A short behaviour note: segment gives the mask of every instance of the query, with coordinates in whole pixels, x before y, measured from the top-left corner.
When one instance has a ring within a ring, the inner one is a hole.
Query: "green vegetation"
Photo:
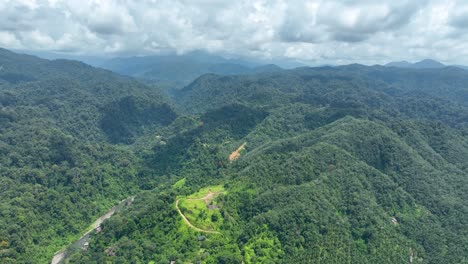
[[[76,62],[63,60],[49,61],[25,55],[20,55],[0,49],[0,62],[3,66],[0,77],[0,263],[48,263],[55,252],[79,237],[91,223],[120,200],[138,192],[143,188],[150,188],[157,180],[143,169],[142,163],[129,146],[111,144],[112,140],[130,142],[129,138],[144,133],[148,129],[155,130],[168,124],[174,115],[167,101],[156,91],[129,79]],[[127,120],[123,113],[131,117],[147,111],[152,114],[151,118],[139,117],[131,126],[125,125],[125,133],[109,135],[100,123],[120,128],[115,123]],[[114,105],[120,106],[119,118],[114,118],[109,111],[117,112]],[[122,103],[128,101],[137,102],[138,107],[127,107]]]
[[[135,201],[103,223],[101,232],[92,234],[88,251],[76,250],[65,260],[71,263],[168,263],[173,260],[186,263],[409,263],[410,248],[414,253],[414,263],[465,263],[468,257],[468,137],[467,72],[452,68],[416,70],[354,65],[339,67],[308,68],[243,76],[205,75],[178,92],[175,106],[154,90],[132,80],[74,62],[52,62],[2,51],[0,58],[8,73],[0,76],[0,189],[0,263],[47,263],[55,252],[73,241],[101,214],[125,197],[136,193]],[[241,157],[231,162],[228,156],[246,141]],[[177,200],[180,211],[194,227],[188,225],[176,208]]]
[[[223,206],[219,204],[216,199],[219,195],[224,194],[224,190],[223,186],[219,185],[217,186],[212,186],[206,187],[197,192],[186,197],[182,197],[178,198],[179,201],[178,206],[183,214],[192,225],[202,230],[217,231],[223,223],[223,218],[219,210]]]

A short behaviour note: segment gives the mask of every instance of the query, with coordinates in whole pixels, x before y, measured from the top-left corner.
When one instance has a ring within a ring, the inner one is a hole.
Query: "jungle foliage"
[[[238,76],[204,75],[178,92],[173,104],[156,90],[130,79],[72,61],[48,61],[1,50],[0,60],[5,72],[0,72],[0,199],[0,262],[5,263],[48,263],[56,251],[64,247],[79,236],[93,220],[124,197],[136,195],[134,203],[104,222],[101,232],[92,234],[89,249],[75,251],[66,258],[69,263],[195,263],[409,263],[410,249],[414,254],[414,263],[465,263],[468,258],[468,105],[467,72],[449,67],[440,69],[407,69],[354,65],[338,67],[307,68]],[[210,233],[196,230],[185,223],[174,205],[180,200],[180,210],[195,227],[217,231]],[[206,189],[220,192],[208,200],[188,200],[206,195]],[[246,143],[237,160],[229,161],[229,154]]]

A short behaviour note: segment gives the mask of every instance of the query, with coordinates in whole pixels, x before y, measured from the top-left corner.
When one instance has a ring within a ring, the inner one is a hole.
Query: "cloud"
[[[451,14],[449,21],[449,24],[455,28],[464,29],[468,28],[468,5],[461,4],[461,2],[457,2],[453,4],[452,4],[450,8]]]
[[[283,57],[319,63],[345,63],[350,62],[381,63],[396,59],[414,60],[430,57],[447,62],[468,63],[465,32],[468,25],[468,2],[451,0],[382,0],[378,2],[370,0],[247,0],[229,1],[205,0],[0,0],[0,43],[3,47],[27,50],[44,50],[93,55],[143,55],[171,51],[182,53],[199,49],[217,53],[266,58]]]
[[[422,5],[425,1],[390,1],[386,3],[371,1],[319,1],[315,2],[307,2],[295,6],[289,10],[288,18],[283,25],[280,36],[282,40],[292,42],[309,42],[313,43],[333,40],[347,42],[358,42],[366,39],[379,32],[396,30],[408,24],[413,15]]]
[[[16,39],[15,35],[7,31],[0,31],[0,45],[2,46],[14,48],[18,48],[21,47],[21,43]]]

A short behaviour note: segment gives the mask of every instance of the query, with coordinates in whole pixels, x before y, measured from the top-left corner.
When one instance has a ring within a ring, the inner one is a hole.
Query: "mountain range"
[[[134,77],[142,80],[148,84],[160,86],[170,94],[193,81],[201,75],[210,73],[223,75],[252,74],[271,71],[278,71],[282,69],[274,64],[261,65],[256,62],[237,59],[227,59],[223,57],[202,52],[193,52],[182,55],[166,55],[118,58],[108,60],[99,65],[99,66],[113,71],[117,73]]]
[[[429,59],[425,59],[418,62],[412,63],[405,61],[392,62],[385,64],[385,66],[392,67],[404,68],[425,69],[434,69],[448,67],[453,66],[451,67],[456,67],[464,69],[468,69],[468,67],[467,66],[459,65],[448,65],[442,64],[442,63],[435,60]]]
[[[49,263],[58,251],[61,263],[307,263],[408,263],[412,258],[414,263],[463,263],[468,257],[468,143],[468,72],[456,67],[429,67],[433,62],[420,63],[418,68],[356,65],[304,67],[285,70],[273,65],[251,65],[193,54],[183,57],[141,58],[117,59],[111,63],[126,71],[119,74],[72,60],[46,60],[1,49],[0,54],[0,258],[0,263]],[[167,81],[180,83],[169,98],[157,85],[134,76]],[[120,209],[96,228],[89,225],[118,203]],[[205,72],[210,67],[218,72]]]

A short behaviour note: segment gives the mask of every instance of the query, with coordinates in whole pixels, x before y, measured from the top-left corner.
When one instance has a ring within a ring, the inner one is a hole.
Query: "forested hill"
[[[46,60],[31,56],[16,54],[6,50],[0,50],[0,102],[6,115],[10,109],[15,115],[19,115],[19,108],[23,112],[28,111],[28,118],[37,117],[45,118],[67,133],[88,140],[110,141],[114,143],[125,143],[132,142],[135,136],[141,134],[144,127],[154,127],[167,125],[177,117],[169,101],[155,88],[150,88],[128,77],[120,76],[109,71],[96,68],[77,61],[59,60]]]
[[[245,76],[204,75],[180,91],[176,97],[178,105],[199,122],[192,123],[176,134],[150,140],[152,148],[142,153],[146,166],[157,175],[173,175],[169,184],[138,195],[133,206],[103,224],[103,232],[93,237],[90,250],[74,252],[70,259],[76,262],[120,261],[165,263],[169,262],[234,263],[408,263],[411,255],[414,263],[464,263],[468,257],[468,203],[468,147],[467,128],[468,124],[466,71],[452,68],[413,70],[355,65],[337,67],[307,68]]]
[[[95,68],[76,61],[58,60],[50,61],[31,56],[18,54],[2,49],[0,53],[0,246],[0,263],[47,263],[54,252],[67,244],[102,213],[118,200],[136,192],[143,185],[151,186],[152,182],[138,168],[138,159],[124,146],[120,147],[114,144],[123,145],[132,143],[136,138],[150,131],[154,133],[172,123],[178,117],[170,103],[156,89],[147,87],[130,78],[117,75],[109,71]]]
[[[373,97],[374,105],[393,104],[387,100],[427,97],[429,99],[436,99],[449,100],[460,105],[468,106],[468,71],[453,67],[448,67],[440,69],[403,69],[391,67],[375,66],[365,66],[356,64],[338,67],[300,68],[278,72],[247,76],[222,76],[211,74],[202,76],[179,92],[176,100],[186,109],[199,112],[218,107],[226,102],[237,102],[260,105],[269,105],[277,103],[286,103],[303,100],[304,96],[320,96],[317,100],[322,104],[340,100],[357,103],[363,100],[371,101],[362,97]],[[356,99],[356,102],[349,99]],[[210,99],[210,103],[205,102]]]
[[[65,257],[69,263],[270,263],[408,263],[411,255],[414,263],[464,263],[468,258],[468,131],[467,72],[449,67],[438,69],[405,69],[356,65],[280,70],[272,66],[250,75],[204,75],[176,93],[174,104],[162,96],[159,91],[122,76],[77,62],[61,60],[49,61],[1,50],[0,56],[0,263],[49,263],[55,253],[78,238],[96,218],[125,197],[136,195],[134,202],[103,223],[99,232],[91,232],[89,248],[71,247]]]

